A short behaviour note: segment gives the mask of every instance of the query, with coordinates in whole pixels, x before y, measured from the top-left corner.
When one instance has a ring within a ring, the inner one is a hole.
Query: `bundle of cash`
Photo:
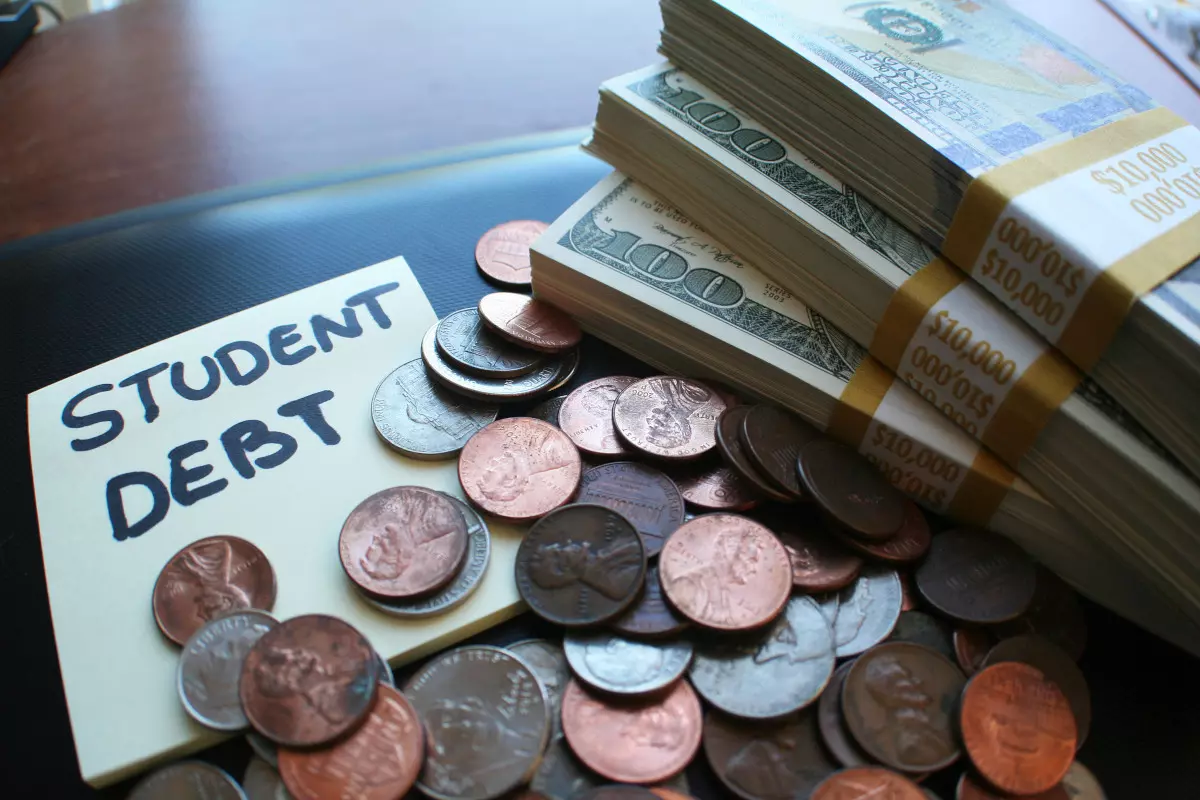
[[[991,352],[1035,352],[1044,345],[1033,331],[969,280],[954,289],[959,308],[972,308],[974,317],[963,319],[945,310],[931,315],[926,337],[907,347],[886,324],[893,299],[912,275],[933,275],[936,254],[927,244],[763,124],[689,74],[667,63],[614,79],[604,84],[591,149],[614,166],[677,201],[683,213],[758,266],[768,278],[808,303],[857,342],[878,355],[889,367],[936,405],[957,386],[957,380],[939,383],[937,369],[951,376],[980,345],[967,342],[957,351],[935,349],[970,325],[977,331],[976,342],[992,339]],[[1022,453],[1012,427],[997,436],[997,451],[1049,499],[1111,545],[1152,580],[1168,585],[1194,608],[1200,608],[1200,584],[1195,567],[1200,561],[1200,490],[1172,456],[1140,427],[1109,394],[1064,363],[1058,372],[1076,388],[1067,386],[1060,403],[1047,405],[1041,425]],[[959,422],[979,437],[1000,416],[986,393]],[[982,317],[994,320],[994,336],[985,336]],[[961,273],[946,265],[943,274],[961,278]]]
[[[786,3],[781,0],[662,0],[664,55],[746,110],[782,140],[792,143],[973,277],[1092,377],[1195,474],[1200,474],[1200,430],[1193,413],[1200,398],[1200,263],[1194,261],[1200,234],[1200,135],[1145,94],[1050,33],[993,0],[906,0],[878,3]],[[990,223],[981,200],[986,182],[996,216],[1005,208],[1034,221],[1029,248],[984,247]],[[765,144],[749,130],[722,129],[718,118],[716,131],[741,136],[741,161],[751,169]]]
[[[901,489],[929,509],[986,526],[1012,539],[1085,593],[1158,634],[1195,651],[1197,604],[1170,584],[1148,579],[1136,567],[1143,563],[1119,541],[1098,538],[1077,525],[954,424],[886,370],[840,329],[709,235],[653,192],[618,173],[603,180],[556,221],[532,248],[533,283],[536,294],[573,315],[584,329],[664,370],[723,381],[741,392],[775,402],[863,453]]]

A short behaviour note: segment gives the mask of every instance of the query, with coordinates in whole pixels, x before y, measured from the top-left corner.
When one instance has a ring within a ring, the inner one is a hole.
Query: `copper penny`
[[[627,453],[613,426],[613,407],[618,395],[639,379],[628,376],[612,376],[591,381],[580,386],[570,393],[559,410],[558,425],[581,451],[589,455],[604,457],[620,456]]]
[[[268,738],[286,747],[311,747],[329,742],[355,728],[370,711],[382,674],[379,660],[367,639],[353,627],[338,618],[314,614],[295,617],[283,622],[265,634],[247,654],[240,677],[239,693],[244,711],[254,729]]]
[[[893,641],[879,645],[860,656],[848,674],[842,693],[842,706],[848,728],[863,750],[883,764],[904,772],[925,772],[944,768],[959,758],[960,750],[954,731],[952,710],[965,682],[962,672],[946,657],[927,647],[913,643]]]
[[[995,637],[988,629],[969,626],[960,626],[955,629],[952,637],[956,660],[965,675],[969,677],[975,674],[983,665],[983,661],[995,643]]]
[[[1077,593],[1059,577],[1043,567],[1038,567],[1034,595],[1028,610],[1015,620],[996,627],[995,632],[1002,638],[1026,634],[1036,634],[1051,640],[1078,662],[1086,646],[1087,632],[1086,618]]]
[[[208,622],[233,611],[245,609],[271,611],[276,597],[276,581],[273,568],[261,550],[250,542],[236,537],[221,535],[198,540],[186,546],[170,558],[157,578],[152,595],[152,609],[157,626],[168,639],[182,646],[191,636]]]
[[[808,443],[820,438],[820,433],[813,427],[787,412],[770,405],[757,405],[750,407],[741,424],[741,441],[751,462],[778,488],[795,499],[806,499],[810,494],[797,475],[797,462],[800,452]]]
[[[752,407],[748,406],[731,406],[727,404],[727,408],[720,416],[715,431],[717,448],[724,462],[744,480],[753,486],[755,491],[768,499],[783,503],[794,503],[794,495],[777,490],[759,471],[757,467],[749,460],[741,440],[741,425]]]
[[[879,767],[855,767],[833,774],[817,787],[809,800],[904,800],[926,800],[924,793],[913,781],[895,772]]]
[[[855,741],[846,725],[842,710],[841,700],[845,679],[856,661],[850,660],[839,666],[834,672],[817,705],[818,724],[822,739],[831,754],[844,767],[866,766],[872,764],[871,760]]]
[[[1082,747],[1087,738],[1092,717],[1090,692],[1087,680],[1070,655],[1048,639],[1037,635],[1023,635],[1002,640],[992,648],[982,662],[982,667],[1008,661],[1021,662],[1034,667],[1059,687],[1067,699],[1076,723],[1078,747]]]
[[[980,529],[961,529],[943,532],[934,538],[928,555],[915,570],[916,586],[924,600],[943,614],[961,622],[972,624],[995,624],[1015,619],[1029,608],[1035,592],[1036,574],[1034,562],[1020,547],[1004,537]]]
[[[842,541],[865,556],[874,560],[891,564],[903,564],[915,562],[922,558],[929,549],[932,542],[932,536],[928,522],[921,508],[914,502],[905,498],[905,517],[900,529],[887,539],[879,540],[865,540],[852,535],[841,535]],[[841,527],[834,526],[835,532],[842,533]]]
[[[956,789],[955,800],[1013,800],[1011,795],[998,793],[983,784],[968,772],[964,772],[960,777]],[[1071,800],[1071,795],[1061,783],[1046,791],[1023,797],[1022,800]]]
[[[657,555],[668,536],[684,522],[685,512],[683,496],[672,480],[659,470],[634,462],[615,462],[591,468],[583,474],[576,502],[602,505],[619,513],[634,524],[645,546],[648,558]]]
[[[647,570],[642,593],[629,609],[610,623],[611,627],[619,633],[635,637],[651,637],[670,636],[680,633],[691,624],[665,601],[657,565],[651,565]]]
[[[580,343],[583,334],[576,322],[566,313],[547,303],[522,294],[502,292],[485,295],[479,302],[478,311],[485,324],[502,338],[526,348],[546,353],[556,353],[571,349]]]
[[[873,466],[861,455],[844,445],[829,439],[818,439],[803,445],[797,462],[800,481],[825,512],[848,533],[867,539],[886,539],[896,533],[904,523],[908,500]]]
[[[771,531],[757,522],[734,514],[717,513],[698,517],[683,525],[669,538],[660,555],[660,575],[666,596],[679,611],[698,624],[720,630],[743,630],[761,626],[775,618],[785,607],[792,585],[792,570],[787,551]]]
[[[669,376],[657,376],[638,381],[630,386],[616,399],[613,414],[615,428],[627,443],[650,456],[667,459],[684,460],[696,458],[714,449],[716,444],[715,433],[716,421],[725,408],[725,403],[713,390],[701,383],[688,379]]]
[[[859,574],[863,565],[863,560],[849,551],[826,532],[809,525],[789,527],[775,526],[775,533],[787,551],[791,565],[793,585],[800,591],[808,593],[820,593],[838,590],[850,584]]]
[[[650,787],[649,791],[661,800],[695,800],[689,795],[666,787],[658,786]]]
[[[779,723],[742,723],[715,711],[705,716],[703,741],[706,758],[721,781],[728,789],[746,800],[774,800],[778,798],[807,798],[819,783],[839,768],[829,757],[822,746],[818,729],[816,712],[810,708]]]
[[[754,508],[760,499],[749,484],[744,481],[729,467],[723,464],[712,465],[705,463],[673,468],[671,472],[672,477],[687,503],[703,511],[745,511]]]
[[[522,598],[536,614],[558,625],[577,626],[600,624],[617,616],[634,603],[642,586],[647,565],[644,545],[634,526],[620,514],[600,505],[575,503],[547,514],[531,526],[518,548],[515,567],[517,588]]]
[[[484,511],[506,520],[520,522],[535,519],[568,502],[577,491],[582,471],[582,463],[579,453],[566,435],[554,425],[528,417],[513,417],[498,420],[481,429],[464,446],[457,466],[460,482],[469,500]]]
[[[433,490],[414,486],[401,486],[383,490],[368,497],[352,510],[342,528],[339,541],[339,553],[342,565],[352,582],[367,593],[389,599],[411,598],[431,592],[443,586],[456,576],[467,551],[468,531],[466,520],[451,500]]]
[[[1067,699],[1057,685],[1032,666],[1017,662],[1004,662],[982,669],[968,683],[961,700],[960,725],[964,747],[979,773],[991,784],[1006,792],[1025,795],[1048,791],[1061,781],[1074,759],[1077,741],[1076,725]]]
[[[328,798],[354,797],[358,800],[394,800],[404,795],[414,784],[424,759],[424,736],[420,719],[409,701],[397,689],[381,684],[372,709],[363,724],[349,736],[328,748],[313,750],[280,749],[278,758],[280,774],[287,788],[297,800],[324,800]]]
[[[490,229],[478,240],[475,251],[475,259],[480,270],[488,277],[502,284],[512,286],[529,286],[531,282],[530,246],[548,227],[547,223],[529,220],[517,220],[503,223]]]
[[[900,574],[901,583],[902,599],[901,611],[907,611],[919,609],[919,604],[915,588],[913,587],[913,583],[911,575],[905,572]]]
[[[687,681],[679,681],[662,697],[634,703],[609,702],[589,693],[573,679],[568,685],[563,700],[563,731],[568,743],[583,763],[607,779],[624,783],[652,783],[666,779],[683,769],[699,749],[702,731],[702,714],[699,700]]]

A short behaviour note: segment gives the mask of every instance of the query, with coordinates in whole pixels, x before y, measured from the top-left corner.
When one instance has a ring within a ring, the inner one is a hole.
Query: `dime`
[[[220,731],[236,731],[249,726],[238,696],[238,681],[246,655],[261,636],[277,625],[277,621],[265,612],[246,609],[209,622],[188,640],[182,651],[177,672],[177,688],[185,709],[190,716],[204,726]]]
[[[1099,782],[1089,769],[1076,760],[1071,766],[1061,784],[1066,791],[1067,797],[1073,800],[1106,800],[1105,794]]]
[[[497,336],[483,324],[477,309],[469,308],[454,312],[440,320],[436,328],[435,341],[439,351],[453,366],[465,372],[490,378],[518,377],[535,369],[542,359],[542,354],[513,344]]]
[[[1012,800],[1012,796],[1007,794],[999,794],[979,781],[968,772],[964,772],[960,777],[956,790],[956,800]],[[1061,783],[1048,790],[1032,795],[1024,796],[1021,800],[1069,800],[1073,797]]]
[[[807,499],[809,494],[798,478],[796,465],[801,449],[821,435],[816,429],[791,414],[769,405],[751,406],[741,422],[740,438],[750,462],[777,488],[797,500]]]
[[[970,677],[982,667],[983,661],[994,644],[995,638],[988,629],[968,626],[961,626],[954,629],[953,642],[956,661],[965,674]]]
[[[704,511],[746,511],[757,505],[759,499],[750,486],[726,465],[703,464],[672,469],[672,476],[686,502]]]
[[[551,741],[530,783],[531,789],[549,800],[574,800],[588,790],[603,785],[605,780],[586,767],[570,749],[564,737],[559,732]]]
[[[1038,567],[1035,592],[1029,610],[1013,621],[997,626],[996,632],[1001,638],[1025,634],[1036,634],[1051,640],[1078,662],[1086,646],[1087,632],[1086,619],[1077,593],[1058,576],[1043,567]]]
[[[560,395],[548,399],[540,403],[528,412],[528,416],[547,422],[560,428],[560,415],[561,409],[568,395]]]
[[[926,647],[906,642],[889,642],[871,649],[858,658],[848,674],[842,692],[842,706],[847,726],[862,749],[883,764],[904,772],[925,772],[944,768],[958,759],[960,752],[953,725],[952,710],[965,682],[962,672],[946,657]]]
[[[373,649],[364,636],[346,622],[330,616],[311,614],[292,618],[279,624],[261,637],[246,656],[239,682],[239,692],[243,708],[250,723],[258,732],[278,743],[290,747],[304,747],[324,744],[354,729],[370,710],[378,687],[380,667]]]
[[[480,271],[489,278],[501,284],[526,288],[531,282],[530,246],[548,227],[547,223],[529,220],[517,220],[499,224],[485,232],[476,245],[475,258]]]
[[[816,712],[808,709],[779,723],[769,724],[740,722],[717,712],[710,712],[705,716],[703,741],[706,758],[719,778],[728,789],[746,800],[774,800],[778,798],[807,798],[819,783],[838,769],[837,764],[830,760],[820,742]]]
[[[934,538],[928,557],[916,568],[915,575],[917,588],[923,598],[938,611],[959,621],[974,624],[994,624],[1014,619],[1028,609],[1034,596],[1036,577],[1034,562],[1016,544],[996,534],[976,529],[961,529],[945,532]]]
[[[838,594],[832,623],[837,657],[842,658],[861,653],[886,639],[895,627],[901,612],[902,594],[899,576],[894,570],[878,567],[867,567],[853,583]]]
[[[908,500],[884,476],[861,455],[846,446],[832,440],[823,438],[811,441],[801,449],[797,463],[799,480],[824,511],[848,533],[867,539],[886,539],[896,533],[904,523]]]
[[[744,480],[753,486],[756,492],[767,498],[777,502],[788,503],[794,502],[794,496],[778,490],[759,472],[757,467],[749,460],[741,440],[741,427],[751,408],[750,406],[731,406],[727,403],[726,409],[719,418],[715,432],[717,447],[724,462],[728,465]]]
[[[495,420],[499,409],[497,405],[467,399],[431,382],[422,359],[415,359],[402,365],[385,377],[374,393],[371,405],[372,419],[377,433],[388,444],[409,457],[425,460],[441,459],[454,455],[477,430]]]
[[[515,566],[517,587],[522,598],[536,614],[551,622],[566,626],[594,625],[616,617],[634,602],[642,585],[646,568],[645,548],[633,525],[619,514],[603,506],[574,504],[545,515],[531,527],[519,546]]]
[[[529,779],[545,747],[549,731],[548,709],[542,686],[528,666],[517,657],[500,648],[476,645],[452,649],[431,659],[409,679],[403,690],[424,723],[427,744],[425,763],[418,780],[419,790],[438,800],[483,800],[498,797]]]
[[[512,417],[498,420],[480,431],[465,446],[458,462],[459,479],[467,498],[484,511],[505,520],[519,522],[533,520],[568,502],[578,490],[583,465],[578,451],[562,431],[548,423],[526,417]]]
[[[246,609],[272,610],[276,595],[276,581],[274,571],[268,559],[258,547],[244,539],[221,535],[192,542],[170,558],[157,578],[152,595],[152,607],[156,623],[164,635],[173,642],[182,645],[207,622],[235,610]]]
[[[642,593],[634,604],[625,612],[610,623],[612,628],[618,632],[630,636],[657,637],[675,635],[686,629],[691,624],[666,602],[663,592],[657,565],[650,565],[647,570]]]
[[[582,333],[576,322],[564,312],[548,303],[523,294],[498,292],[484,296],[479,302],[478,311],[484,323],[501,337],[520,346],[544,353],[557,353],[576,347],[581,341]]]
[[[699,749],[702,730],[702,713],[698,698],[686,681],[679,681],[662,697],[637,703],[611,704],[587,693],[576,680],[568,684],[563,701],[563,732],[572,749],[584,764],[609,780],[627,783],[650,783],[664,780],[683,769]]]
[[[833,526],[834,530],[841,534],[841,541],[866,556],[877,561],[894,564],[904,564],[914,562],[923,557],[932,543],[932,537],[927,519],[918,505],[905,497],[905,513],[904,520],[899,530],[890,537],[883,540],[865,540],[845,533],[839,526]]]
[[[378,610],[398,618],[421,618],[443,613],[464,603],[480,585],[490,560],[490,533],[481,515],[466,503],[448,494],[439,493],[452,502],[461,513],[467,526],[467,553],[458,571],[446,586],[427,596],[413,599],[390,599],[386,601],[361,593],[359,597]]]
[[[660,552],[665,541],[684,521],[685,510],[683,496],[672,480],[660,471],[638,463],[625,461],[610,463],[594,467],[583,474],[576,502],[602,505],[620,513],[634,525],[642,539],[648,558]]]
[[[436,346],[436,325],[429,329],[422,339],[421,354],[430,378],[447,388],[459,394],[489,403],[521,401],[534,397],[543,392],[554,391],[573,376],[579,365],[579,356],[577,350],[559,357],[545,358],[533,371],[514,378],[495,379],[471,375],[454,368],[440,353]]]
[[[242,788],[248,800],[294,800],[292,795],[288,791],[276,769],[263,759],[257,756],[252,757],[247,767],[242,780]]]
[[[724,402],[714,391],[697,381],[669,376],[655,376],[637,381],[622,392],[613,406],[613,425],[626,442],[645,454],[664,459],[683,460],[694,459],[715,448],[715,422],[725,407]]]
[[[951,661],[956,662],[956,653],[953,641],[953,634],[948,624],[941,619],[925,613],[915,611],[902,611],[888,641],[907,642],[924,646],[936,651]]]
[[[774,526],[776,535],[787,551],[791,565],[793,586],[800,591],[808,593],[818,593],[838,590],[850,584],[859,574],[863,565],[863,560],[853,554],[822,530],[815,530],[810,525]]]
[[[982,662],[982,668],[999,663],[1012,661],[1024,663],[1034,667],[1045,677],[1057,685],[1067,699],[1076,723],[1078,747],[1082,747],[1089,733],[1092,714],[1090,693],[1087,681],[1072,657],[1051,641],[1039,635],[1023,635],[1002,640],[991,649]]]
[[[627,452],[615,430],[613,420],[613,408],[618,395],[639,379],[627,376],[611,376],[591,381],[580,386],[569,394],[559,413],[559,425],[583,453],[600,457],[621,456]]]
[[[1055,684],[1034,667],[1019,662],[1004,662],[982,669],[968,682],[960,704],[960,727],[964,746],[977,770],[989,783],[1006,792],[1025,795],[1049,790],[1061,781],[1073,760],[1076,750],[1076,726],[1067,699]]]
[[[847,769],[830,776],[813,791],[810,800],[865,800],[879,798],[890,800],[925,800],[925,796],[921,789],[908,778],[884,768],[863,766]]]
[[[751,719],[776,718],[803,708],[816,700],[829,682],[835,662],[831,629],[812,597],[796,596],[789,601],[785,611],[768,630],[739,636],[706,639],[698,647],[689,674],[694,688],[716,708],[739,717]]]
[[[246,800],[246,796],[233,778],[221,769],[201,761],[182,761],[158,769],[138,782],[128,795],[126,800]]]
[[[315,750],[280,749],[279,771],[289,790],[300,800],[321,800],[334,797],[352,797],[358,800],[394,800],[404,795],[414,784],[424,757],[424,738],[421,721],[409,700],[397,690],[386,685],[380,687],[374,704],[365,721],[354,732],[331,747]]]
[[[564,640],[564,649],[568,662],[577,678],[593,689],[619,695],[641,695],[656,692],[676,682],[692,662],[693,648],[690,642],[684,641],[657,643],[631,641],[609,633],[585,634],[568,634]]]
[[[561,734],[561,706],[563,691],[572,674],[563,648],[547,640],[531,639],[508,645],[505,649],[517,656],[526,664],[541,683],[545,693],[551,721],[552,734]]]
[[[818,724],[822,739],[831,754],[844,767],[866,766],[872,764],[871,760],[861,749],[848,730],[842,713],[841,700],[844,683],[847,675],[855,662],[851,660],[844,663],[836,669],[818,703]]]

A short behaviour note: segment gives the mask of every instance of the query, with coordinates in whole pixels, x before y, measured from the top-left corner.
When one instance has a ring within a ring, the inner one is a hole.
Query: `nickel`
[[[214,730],[231,731],[241,730],[249,726],[238,695],[238,682],[246,656],[257,640],[277,624],[276,620],[264,612],[246,609],[209,622],[188,640],[180,656],[177,685],[180,697],[188,714],[199,723]]]
[[[415,359],[404,364],[384,378],[376,390],[371,403],[372,418],[376,431],[386,443],[409,457],[428,460],[447,458],[455,455],[475,432],[496,418],[499,406],[468,399],[454,393],[431,381],[421,359]]]
[[[477,309],[468,308],[451,313],[439,322],[436,328],[435,341],[440,353],[457,368],[466,372],[490,378],[504,378],[520,376],[534,370],[542,360],[542,354],[515,345],[497,336],[484,325]]]
[[[508,645],[506,649],[518,657],[526,664],[541,683],[545,693],[550,714],[552,731],[556,734],[561,733],[561,703],[566,684],[572,675],[563,648],[547,640],[531,639]]]
[[[559,357],[545,358],[533,371],[514,378],[490,378],[471,375],[455,368],[441,355],[436,346],[436,325],[428,330],[422,340],[421,354],[430,378],[453,392],[487,403],[514,402],[528,399],[541,393],[555,391],[573,376],[579,365],[579,353],[573,352]]]
[[[593,689],[619,695],[641,695],[656,692],[676,682],[684,673],[692,660],[693,650],[691,643],[683,641],[656,643],[632,641],[609,633],[587,634],[568,634],[564,641],[564,649],[568,663],[578,679]]]

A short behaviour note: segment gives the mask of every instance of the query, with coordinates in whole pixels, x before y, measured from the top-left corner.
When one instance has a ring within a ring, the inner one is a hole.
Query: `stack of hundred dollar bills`
[[[867,352],[899,286],[932,261],[972,173],[920,138],[902,106],[865,100],[846,83],[871,79],[868,70],[849,66],[871,46],[877,62],[899,42],[871,29],[871,20],[915,38],[922,20],[934,13],[953,46],[904,49],[908,58],[932,60],[960,103],[998,81],[1036,82],[1048,48],[1061,48],[1054,36],[988,2],[975,4],[992,33],[981,50],[951,0],[874,4],[774,2],[770,0],[663,0],[663,50],[672,60],[605,82],[590,150],[620,170],[573,206],[534,246],[534,291],[575,314],[590,331],[666,370],[720,378],[755,396],[771,399],[841,439],[852,429],[836,424],[856,386],[885,371]],[[888,378],[866,435],[848,438],[927,508],[995,529],[1013,539],[1096,600],[1200,655],[1200,490],[1191,477],[1200,448],[1191,387],[1200,385],[1193,346],[1200,338],[1188,300],[1186,269],[1138,302],[1102,358],[1053,409],[1019,459],[997,459],[942,413],[912,374]],[[993,502],[976,501],[961,479],[941,482],[895,460],[894,435],[937,456],[976,480],[991,480]],[[1036,333],[967,279],[958,292],[1003,321],[1011,347],[1044,346]],[[1092,80],[1089,91],[1124,99],[1127,114],[1152,102],[1063,45]],[[1159,327],[1132,328],[1152,314]],[[877,6],[892,15],[863,15]],[[833,42],[850,49],[830,56]]]

